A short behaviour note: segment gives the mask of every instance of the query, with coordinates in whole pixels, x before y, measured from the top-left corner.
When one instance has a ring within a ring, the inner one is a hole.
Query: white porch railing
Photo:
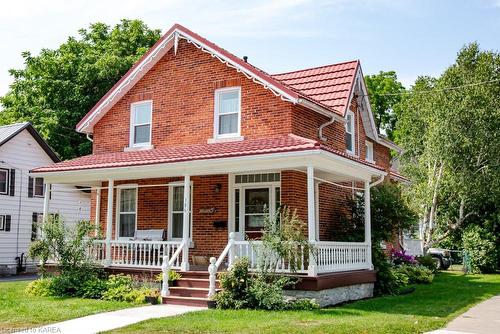
[[[213,296],[215,292],[216,271],[226,258],[229,266],[233,263],[235,257],[246,257],[249,261],[249,270],[255,271],[262,267],[280,273],[288,273],[307,274],[314,277],[317,274],[368,269],[372,269],[370,245],[366,243],[352,242],[338,242],[322,241],[312,243],[312,251],[301,245],[287,255],[280,258],[265,250],[261,241],[238,241],[234,240],[234,234],[231,232],[229,242],[217,260],[214,258],[210,258],[209,275],[210,285],[209,296]],[[276,267],[271,268],[271,265]]]
[[[111,249],[111,258],[107,260],[106,255],[107,240],[95,240],[92,247],[89,251],[89,255],[98,262],[108,266],[112,266],[146,268],[160,268],[162,264],[164,255],[170,260],[181,245],[181,241],[147,241],[125,240],[111,240],[109,244]],[[179,269],[182,261],[182,257],[178,256],[171,266],[172,269]]]
[[[365,269],[371,269],[371,258],[370,245],[364,243],[348,242],[335,242],[322,241],[314,243],[314,248],[317,273],[324,273],[345,271]]]

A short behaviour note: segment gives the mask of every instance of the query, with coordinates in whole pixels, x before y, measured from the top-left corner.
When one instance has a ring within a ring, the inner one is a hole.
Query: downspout
[[[379,184],[384,181],[385,177],[385,175],[381,175],[379,179],[369,184],[370,189],[371,188]]]
[[[334,123],[335,122],[335,118],[334,115],[332,115],[330,120],[325,123],[320,125],[318,131],[318,135],[321,141],[327,141],[327,137],[323,135],[323,129],[328,126]]]
[[[90,134],[88,133],[87,132],[86,137],[89,141],[93,143],[93,139],[91,137],[90,139]]]

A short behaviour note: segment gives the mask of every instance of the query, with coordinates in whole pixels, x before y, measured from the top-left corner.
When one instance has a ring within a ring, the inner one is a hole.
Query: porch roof
[[[362,164],[383,171],[383,168],[347,154],[327,147],[317,141],[290,134],[280,136],[257,139],[250,139],[241,141],[225,142],[168,147],[155,149],[89,155],[37,168],[30,173],[48,173],[97,169],[141,166],[193,161],[249,156],[292,152],[321,150]]]

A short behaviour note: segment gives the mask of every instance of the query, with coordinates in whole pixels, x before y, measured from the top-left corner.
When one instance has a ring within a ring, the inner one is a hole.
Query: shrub
[[[53,280],[50,278],[40,278],[29,283],[26,288],[25,291],[28,295],[35,296],[45,297],[48,296],[52,296],[53,290],[52,292],[52,288]]]
[[[94,278],[86,280],[81,286],[81,291],[80,293],[83,298],[100,299],[104,293],[107,289],[107,281],[103,279],[97,278],[99,277],[94,277]]]
[[[433,273],[436,273],[437,271],[436,260],[430,255],[426,255],[424,256],[420,256],[416,258],[417,262],[422,266],[426,267],[428,269]]]
[[[399,274],[403,274],[407,276],[409,284],[429,284],[434,280],[434,275],[432,271],[424,266],[403,264],[394,268]]]
[[[133,280],[131,276],[120,274],[115,275],[110,275],[106,283],[106,291],[102,295],[102,299],[106,300],[125,301],[134,299],[138,296],[134,295],[129,295],[133,289]]]
[[[243,257],[236,260],[228,272],[219,273],[220,286],[222,290],[214,297],[218,308],[225,309],[239,309],[248,307],[248,302],[247,298],[249,282],[249,275],[248,268],[249,264],[247,258]]]
[[[287,304],[287,309],[292,310],[312,310],[319,309],[320,307],[318,303],[314,300],[313,299],[301,298],[302,299],[298,299],[291,301],[290,300]]]
[[[496,267],[496,260],[497,254],[494,235],[486,230],[474,224],[465,230],[462,236],[463,249],[468,255],[470,263],[470,269],[472,273],[490,273],[495,271]]]
[[[178,280],[182,278],[182,276],[179,272],[172,270],[169,271],[169,276],[168,281],[169,285]],[[163,273],[159,273],[155,278],[154,280],[157,282],[161,283],[163,280]]]
[[[372,262],[375,269],[377,273],[377,279],[375,283],[374,290],[374,295],[394,294],[398,293],[402,281],[397,279],[396,275],[392,269],[392,266],[387,256],[378,244],[372,244]]]
[[[284,295],[283,290],[286,285],[290,283],[290,278],[285,276],[258,275],[258,276],[252,278],[248,290],[248,304],[250,308],[269,310],[283,310],[287,308],[287,304]]]
[[[393,263],[397,265],[404,264],[408,264],[413,265],[417,264],[417,261],[415,257],[411,255],[406,254],[405,250],[399,251],[395,251],[394,248],[391,252],[391,259]]]

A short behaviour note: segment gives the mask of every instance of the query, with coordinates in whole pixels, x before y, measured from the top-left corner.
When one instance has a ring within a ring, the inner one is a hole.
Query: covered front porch
[[[163,267],[187,272],[195,265],[209,266],[216,271],[231,265],[236,257],[247,256],[252,269],[256,269],[262,256],[259,239],[265,214],[273,214],[278,207],[285,205],[296,212],[307,225],[306,235],[313,246],[313,253],[298,248],[296,254],[301,260],[296,273],[311,276],[327,273],[371,269],[370,202],[370,188],[383,179],[385,172],[373,166],[323,150],[304,151],[158,164],[111,168],[94,168],[40,173],[50,189],[50,183],[68,183],[92,188],[92,218],[96,225],[96,231],[102,231],[102,239],[97,241],[90,253],[106,267],[159,269]],[[365,200],[365,240],[358,242],[331,241],[336,227],[336,210],[343,210],[342,201],[347,195],[354,196],[362,193]],[[291,273],[290,265],[284,258],[275,270],[285,273]],[[46,194],[44,212],[46,216],[50,213],[50,190]]]

